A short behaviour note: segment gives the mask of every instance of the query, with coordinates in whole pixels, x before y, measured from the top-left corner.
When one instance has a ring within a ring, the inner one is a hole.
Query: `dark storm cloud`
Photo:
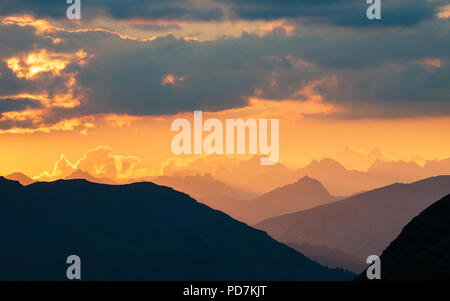
[[[303,99],[295,94],[303,85],[335,75],[339,81],[336,87],[327,83],[317,86],[317,91],[324,96],[325,101],[339,103],[355,103],[364,102],[372,106],[386,106],[399,103],[411,105],[407,112],[393,111],[391,115],[422,114],[422,110],[414,111],[414,106],[422,102],[440,103],[433,114],[450,113],[450,89],[448,85],[450,52],[450,39],[442,39],[441,34],[425,31],[406,35],[394,33],[381,35],[376,39],[363,36],[339,37],[291,37],[275,34],[262,37],[246,35],[240,38],[206,42],[189,42],[169,36],[145,43],[106,38],[103,43],[112,43],[116,46],[103,47],[111,50],[95,56],[89,64],[80,70],[77,80],[82,86],[90,86],[87,94],[91,111],[106,112],[117,112],[140,115],[173,113],[196,110],[214,111],[246,105],[247,98],[254,94],[255,88],[263,92],[262,97],[273,99]],[[162,79],[167,73],[185,79],[172,85],[162,85]],[[423,66],[420,61],[429,57],[438,59],[441,63],[440,68]],[[294,60],[305,60],[307,64],[296,64]],[[276,80],[277,86],[271,86],[272,80]]]
[[[220,19],[223,15],[223,10],[217,7],[201,6],[195,5],[195,2],[183,0],[130,0],[126,1],[120,0],[81,0],[81,13],[83,17],[92,18],[104,14],[111,16],[118,19],[126,19],[136,17],[148,19],[164,19],[187,20],[200,20],[207,21]],[[70,4],[66,4],[66,0],[2,0],[0,3],[0,14],[5,15],[24,13],[33,14],[39,17],[66,18],[66,11]],[[207,3],[211,1],[203,1]]]
[[[12,25],[0,25],[0,34],[9,39],[8,46],[0,47],[0,96],[46,91],[50,97],[65,90],[65,76],[76,73],[76,87],[72,93],[82,103],[76,108],[50,108],[45,116],[46,123],[54,123],[66,118],[102,113],[110,113],[140,115],[160,115],[197,110],[212,111],[245,106],[249,97],[259,90],[261,98],[278,100],[289,99],[304,101],[306,96],[296,93],[304,87],[316,81],[315,91],[323,96],[323,101],[350,108],[347,114],[335,117],[344,118],[374,117],[378,118],[433,115],[450,115],[450,44],[448,23],[444,19],[430,24],[423,23],[414,30],[401,31],[393,30],[382,32],[336,31],[324,32],[319,35],[288,36],[282,32],[275,31],[262,37],[246,34],[239,38],[229,38],[204,42],[186,41],[169,35],[145,42],[121,38],[115,34],[99,31],[75,32],[58,31],[50,34],[55,38],[61,38],[61,42],[54,45],[48,37],[30,33],[30,27],[19,27]],[[4,60],[14,54],[46,48],[49,53],[73,53],[81,49],[88,53],[87,64],[69,64],[58,77],[43,73],[30,80],[20,79],[5,65]],[[16,126],[25,127],[30,124],[25,121],[3,121],[0,127]],[[175,81],[164,85],[163,78],[171,73]],[[427,65],[426,59],[433,59],[439,65]],[[26,36],[27,44],[19,40]],[[330,82],[329,78],[335,78],[336,82]]]
[[[435,13],[436,8],[447,3],[445,0],[428,1],[414,0],[382,0],[382,20],[373,22],[367,19],[365,13],[369,5],[363,0],[211,0],[190,1],[182,0],[131,0],[127,1],[119,0],[91,0],[82,2],[82,15],[87,18],[92,18],[104,14],[119,19],[139,18],[150,19],[197,20],[210,21],[223,19],[226,11],[231,12],[232,18],[248,20],[271,20],[283,18],[301,19],[305,22],[343,26],[361,27],[370,26],[408,26],[415,25],[422,21],[432,19]],[[68,6],[63,0],[1,0],[0,5],[0,14],[31,13],[41,17],[65,18],[65,12]]]
[[[0,99],[0,117],[2,113],[14,111],[22,111],[27,109],[28,108],[37,108],[41,107],[41,103],[37,101],[32,99],[26,98],[13,99],[9,98],[4,98],[6,99]]]
[[[48,48],[53,44],[51,39],[36,35],[36,30],[31,27],[22,27],[15,25],[9,25],[7,26],[0,26],[0,55],[5,56],[10,56],[18,52],[27,51],[32,47],[41,48]]]
[[[0,130],[7,130],[13,128],[23,128],[21,129],[33,128],[34,126],[33,121],[29,120],[0,120]]]
[[[283,18],[301,18],[308,22],[334,25],[351,26],[372,26],[376,25],[387,26],[406,26],[415,25],[422,21],[432,19],[436,9],[439,5],[443,5],[445,1],[397,0],[383,0],[381,8],[382,16],[382,20],[378,21],[374,21],[368,20],[365,13],[369,5],[365,0],[283,0],[223,0],[223,2],[231,3],[237,18],[255,20],[259,19],[268,20]]]
[[[88,5],[90,5],[104,9],[107,13],[113,17],[120,19],[126,19],[136,17],[150,19],[165,19],[188,20],[199,20],[206,21],[217,20],[223,17],[223,10],[217,7],[197,6],[194,1],[178,0],[161,0],[141,1],[137,0],[133,1],[125,1],[115,0],[111,1],[107,0],[100,0]],[[205,3],[214,3],[214,1],[202,1]]]
[[[0,14],[6,16],[4,15],[21,14],[34,14],[40,17],[54,17],[56,18],[65,17],[65,12],[68,6],[65,0],[41,0],[37,1],[33,0],[2,0],[0,3]]]
[[[257,57],[236,57],[230,56],[230,50],[236,45],[228,45],[219,42],[191,43],[170,36],[147,43],[140,43],[130,42],[124,53],[112,51],[94,58],[89,65],[82,69],[77,78],[81,85],[89,85],[94,82],[88,93],[90,99],[98,99],[92,110],[111,110],[140,115],[176,113],[182,111],[193,111],[196,107],[211,111],[245,105],[246,101],[245,97],[252,94],[254,88],[264,81],[265,75],[255,73],[255,69],[262,63],[262,59]],[[173,84],[162,85],[164,77],[170,74],[184,79]]]

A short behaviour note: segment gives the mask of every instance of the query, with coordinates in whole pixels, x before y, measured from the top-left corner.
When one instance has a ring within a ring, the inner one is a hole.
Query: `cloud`
[[[138,0],[131,0],[126,2],[119,0],[96,0],[94,1],[81,1],[81,13],[83,17],[92,18],[102,14],[106,14],[118,19],[126,19],[136,17],[151,19],[201,20],[206,21],[220,19],[224,14],[217,1],[201,0],[148,0],[144,1]],[[0,11],[2,15],[21,14],[33,14],[41,18],[51,17],[54,18],[66,18],[66,11],[69,6],[65,1],[55,0],[42,0],[38,1],[30,0],[3,0],[0,4]]]
[[[450,4],[446,4],[448,5],[443,6],[438,9],[437,17],[443,19],[449,19],[450,17]]]
[[[35,180],[48,181],[64,178],[69,176],[74,172],[78,170],[84,171],[97,178],[106,178],[117,181],[121,181],[132,178],[145,176],[148,172],[147,168],[140,167],[141,159],[135,156],[128,156],[115,154],[113,150],[106,146],[101,146],[87,152],[79,160],[72,164],[64,155],[61,155],[51,172],[46,171],[34,178]]]
[[[283,1],[273,0],[225,0],[226,3],[231,3],[237,18],[254,20],[261,19],[269,20],[283,18],[300,18],[307,23],[357,27],[378,26],[411,26],[416,25],[422,21],[429,20],[435,16],[435,11],[444,1],[389,0],[382,1],[382,21],[376,22],[367,19],[365,12],[369,6],[366,1],[352,0],[324,0],[320,1],[302,0],[287,0]]]
[[[164,85],[175,85],[179,82],[182,82],[184,79],[184,77],[180,76],[181,77],[177,77],[170,73],[165,76],[164,76],[162,81],[161,84]]]
[[[18,99],[10,98],[2,98],[4,99],[0,99],[0,118],[2,113],[16,111],[25,111],[26,109],[33,108],[40,108],[41,106],[40,102],[37,102],[36,100],[28,98],[16,98]]]
[[[337,26],[365,27],[374,26],[374,22],[368,20],[365,13],[368,7],[367,1],[353,0],[323,0],[319,1],[305,0],[170,0],[151,0],[147,1],[131,0],[125,2],[120,0],[98,0],[82,2],[82,18],[91,19],[105,15],[118,19],[176,20],[183,21],[219,21],[228,19],[251,20],[276,20],[285,18],[292,19],[300,19],[304,22],[311,24],[325,24]],[[447,2],[443,0],[427,1],[405,0],[382,0],[382,22],[376,22],[377,26],[412,26],[435,17],[445,16],[445,12],[436,15],[437,10]],[[0,3],[0,12],[5,15],[26,13],[35,15],[41,18],[51,17],[61,19],[65,18],[65,12],[68,6],[64,1],[54,0],[5,0]]]
[[[0,122],[0,129],[16,132],[43,130],[83,128],[83,117],[100,115],[123,116],[169,115],[196,110],[219,111],[249,106],[252,98],[276,101],[309,101],[313,95],[323,104],[328,104],[338,110],[330,110],[319,115],[342,118],[391,118],[409,116],[433,116],[449,114],[450,42],[446,20],[436,19],[433,24],[422,24],[412,31],[392,30],[383,32],[331,31],[299,35],[275,28],[263,36],[244,34],[238,38],[226,38],[203,42],[179,38],[169,35],[148,40],[139,40],[113,32],[98,29],[66,30],[29,17],[17,17],[0,25],[0,33],[8,42],[8,46],[0,45],[0,98],[17,99],[28,98],[41,105],[34,107],[17,105],[13,111],[3,113]],[[435,31],[436,26],[441,26],[443,30]]]
[[[79,91],[75,78],[75,73],[72,64],[78,65],[82,60],[77,53],[52,53],[44,49],[29,52],[25,51],[10,57],[0,56],[0,133],[20,133],[49,132],[55,130],[72,130],[82,125],[83,121],[91,118],[90,114],[78,111],[80,104],[80,100],[77,95]]]
[[[106,124],[112,127],[118,127],[120,128],[125,126],[129,126],[134,122],[142,119],[142,118],[134,116],[132,116],[124,114],[124,115],[109,114],[104,116],[104,121],[105,119]]]
[[[146,42],[103,39],[106,44],[111,44],[110,49],[119,49],[96,54],[94,59],[79,72],[77,79],[83,86],[89,86],[87,98],[94,100],[92,110],[133,115],[160,115],[197,110],[216,111],[246,106],[250,97],[254,97],[257,90],[263,91],[259,98],[278,100],[305,100],[298,92],[307,83],[321,80],[325,77],[336,77],[336,84],[322,82],[314,89],[322,96],[324,101],[348,107],[361,103],[384,109],[392,104],[390,116],[408,116],[425,114],[436,115],[450,113],[438,108],[449,99],[450,87],[444,83],[450,71],[450,39],[443,39],[442,32],[432,32],[430,27],[424,26],[414,32],[393,32],[372,35],[347,33],[312,36],[290,36],[285,33],[274,33],[264,36],[244,35],[239,38],[204,42],[186,41],[169,35]],[[440,68],[429,69],[416,63],[427,58],[440,62]],[[429,103],[431,109],[423,112],[421,103]],[[375,110],[365,116],[382,116],[379,111]],[[163,81],[172,73],[171,81]],[[418,40],[424,45],[417,48]],[[364,117],[364,112],[359,111],[360,117]]]

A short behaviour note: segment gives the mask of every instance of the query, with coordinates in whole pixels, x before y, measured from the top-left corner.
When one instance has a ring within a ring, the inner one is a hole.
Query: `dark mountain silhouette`
[[[288,213],[296,212],[314,207],[335,201],[340,199],[329,194],[325,187],[318,181],[306,176],[294,183],[278,188],[263,195],[253,200],[249,205],[246,218],[252,224],[270,217],[279,216]]]
[[[21,183],[22,185],[26,185],[25,186],[35,182],[34,180],[23,173],[19,172],[14,172],[4,177],[7,179],[17,181]]]
[[[356,195],[343,200],[303,211],[266,220],[254,226],[268,232],[271,236],[280,241],[300,244],[305,243],[313,245],[325,246],[342,251],[365,261],[368,255],[379,255],[386,247],[400,232],[403,227],[415,216],[434,201],[450,193],[450,176],[440,176],[423,180],[410,184],[395,184]]]
[[[434,203],[423,211],[404,227],[399,236],[386,248],[381,256],[381,274],[382,280],[450,280],[450,194]],[[365,271],[358,276],[357,280],[367,280]]]
[[[166,187],[147,182],[115,186],[92,183],[85,180],[61,180],[54,182],[40,182],[25,186],[1,177],[0,182],[0,280],[66,280],[66,260],[69,255],[78,255],[81,259],[82,279],[87,280],[345,280],[354,277],[352,273],[326,268],[307,258],[293,249],[272,239],[264,232],[254,229],[196,201],[185,194]]]
[[[97,183],[112,185],[118,184],[116,182],[111,179],[104,177],[103,178],[99,178],[95,177],[88,172],[78,169],[68,176],[64,178],[65,180],[80,179],[84,179],[90,182]]]
[[[365,269],[367,265],[360,259],[358,258],[335,249],[331,249],[325,246],[315,246],[305,243],[301,244],[291,243],[287,243],[285,244],[293,248],[309,258],[325,266],[332,268],[342,268],[346,269],[355,273],[359,273]]]

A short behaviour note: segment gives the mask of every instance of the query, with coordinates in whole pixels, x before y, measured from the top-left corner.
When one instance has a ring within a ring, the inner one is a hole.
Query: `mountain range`
[[[407,280],[412,281],[435,280],[450,280],[450,195],[447,196],[436,202],[431,205],[410,221],[402,230],[399,236],[393,241],[389,245],[383,252],[380,258],[381,262],[381,280]],[[365,271],[358,276],[357,280],[367,280]]]
[[[256,228],[264,230],[274,238],[281,242],[299,244],[306,243],[315,246],[323,246],[341,251],[364,261],[370,255],[380,255],[390,242],[397,237],[403,227],[415,216],[436,200],[450,193],[450,176],[439,176],[426,179],[409,184],[402,184],[398,183],[356,195],[343,200],[306,210],[269,219],[255,225]]]
[[[75,170],[71,173],[71,174],[66,177],[63,178],[67,180],[72,179],[84,179],[94,183],[99,183],[112,185],[116,185],[117,183],[115,181],[105,177],[99,178],[92,175],[88,172],[79,169]],[[10,180],[17,181],[23,185],[29,185],[33,183],[38,182],[37,181],[20,172],[15,172],[5,176],[5,178]]]
[[[153,180],[156,184],[169,186],[177,190],[187,193],[201,202],[215,209],[222,211],[239,220],[249,224],[253,224],[268,218],[307,209],[338,200],[339,198],[329,194],[325,187],[318,181],[306,176],[293,183],[275,189],[258,197],[254,197],[252,193],[233,187],[213,178],[211,174],[206,175],[186,176],[168,176],[158,177]]]
[[[213,159],[209,160],[202,158],[195,160],[186,166],[180,167],[170,166],[164,169],[164,176],[184,176],[211,173],[214,178],[233,187],[244,189],[259,195],[263,194],[285,185],[292,183],[305,176],[311,177],[320,181],[332,195],[349,195],[382,187],[396,182],[409,183],[430,177],[450,173],[450,159],[424,161],[423,166],[419,166],[415,161],[390,161],[384,157],[375,149],[369,156],[372,161],[366,160],[360,164],[350,164],[351,160],[358,156],[349,151],[332,156],[333,158],[326,157],[312,160],[309,164],[304,167],[292,169],[281,163],[271,166],[261,166],[257,156],[244,161],[234,159]],[[352,169],[351,166],[367,166],[367,169]],[[347,163],[345,167],[340,161]]]
[[[329,194],[327,190],[320,182],[315,179],[305,176],[294,183],[283,186],[260,196],[247,203],[248,204],[247,208],[246,220],[251,223],[255,223],[271,217],[279,216],[284,214],[291,213],[312,208],[339,200],[340,198]]]
[[[0,177],[0,263],[0,280],[66,280],[66,260],[69,255],[78,255],[81,260],[82,280],[308,280],[351,280],[355,274],[338,269],[327,268],[313,261],[291,248],[274,240],[265,233],[235,220],[223,213],[199,203],[187,195],[167,187],[147,182],[124,185],[109,185],[93,183],[83,180],[60,180],[53,182],[39,182],[24,186],[19,183]]]
[[[239,220],[250,224],[255,223],[267,218],[305,209],[325,203],[337,199],[330,195],[320,183],[307,177],[292,184],[286,185],[259,197],[252,193],[243,189],[237,188],[227,184],[214,178],[210,173],[202,175],[182,176],[161,176],[153,178],[130,179],[129,183],[134,183],[142,181],[150,181],[160,185],[168,186],[188,194],[197,200],[213,208],[224,212]],[[116,185],[116,182],[108,178],[98,178],[85,171],[77,170],[63,179],[84,179],[94,183],[99,183],[112,185]],[[5,177],[5,178],[18,181],[24,185],[28,185],[37,181],[26,176],[25,174],[16,172]]]
[[[117,183],[115,181],[105,177],[100,178],[92,176],[91,174],[85,171],[78,169],[68,176],[64,178],[65,180],[78,179],[82,179],[86,180],[90,182],[104,184],[112,185],[116,185]]]
[[[247,200],[294,182],[301,178],[308,176],[320,181],[332,195],[351,195],[385,186],[396,182],[409,183],[430,177],[450,173],[450,159],[422,161],[423,166],[419,166],[415,161],[390,161],[384,157],[380,150],[375,148],[367,155],[362,155],[350,149],[345,150],[330,156],[312,160],[309,164],[302,168],[292,169],[281,163],[271,166],[261,166],[259,157],[255,156],[246,160],[213,156],[211,159],[199,158],[181,167],[169,164],[163,167],[163,177],[146,177],[125,179],[113,178],[106,178],[92,174],[81,178],[86,178],[90,181],[109,184],[122,184],[147,181],[170,181],[169,186],[179,185],[192,191],[191,186],[196,186],[200,188],[196,194],[204,194],[206,187],[200,187],[195,182],[200,177],[210,177],[230,187],[235,191],[239,191],[238,197],[230,195],[221,195],[210,190],[208,196],[238,200]],[[86,170],[73,170],[72,175],[68,174],[62,178],[80,178],[80,173],[86,173]],[[193,185],[179,182],[185,177],[192,181]],[[17,175],[11,178],[9,174],[6,178],[21,180]],[[55,179],[45,178],[40,180],[50,181]],[[352,169],[352,167],[357,167],[365,169]]]

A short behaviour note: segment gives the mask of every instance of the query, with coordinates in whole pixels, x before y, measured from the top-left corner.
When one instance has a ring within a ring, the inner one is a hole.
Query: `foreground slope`
[[[394,184],[367,192],[336,202],[303,211],[266,220],[254,226],[265,231],[279,241],[299,244],[306,243],[317,246],[326,246],[330,248],[339,250],[359,258],[365,262],[367,256],[374,254],[379,255],[393,239],[397,237],[403,227],[415,216],[435,201],[450,193],[450,176],[439,176],[408,184]]]
[[[84,180],[63,180],[47,183],[35,183],[24,187],[17,182],[0,178],[0,280],[66,280],[66,258],[70,255],[78,255],[81,259],[82,280],[337,280],[351,279],[354,275],[340,270],[332,270],[315,263],[296,251],[275,241],[263,232],[252,228],[204,205],[197,202],[185,194],[151,183],[140,183],[118,186],[91,183]]]
[[[413,219],[403,229],[400,235],[386,248],[381,256],[381,276],[383,280],[450,280],[450,194],[430,206]],[[366,279],[365,271],[357,279]]]
[[[350,255],[338,250],[329,248],[325,246],[315,246],[305,243],[301,244],[289,243],[285,244],[293,248],[309,258],[325,266],[332,268],[345,268],[345,269],[358,274],[366,268],[367,264],[360,259],[354,256]]]

